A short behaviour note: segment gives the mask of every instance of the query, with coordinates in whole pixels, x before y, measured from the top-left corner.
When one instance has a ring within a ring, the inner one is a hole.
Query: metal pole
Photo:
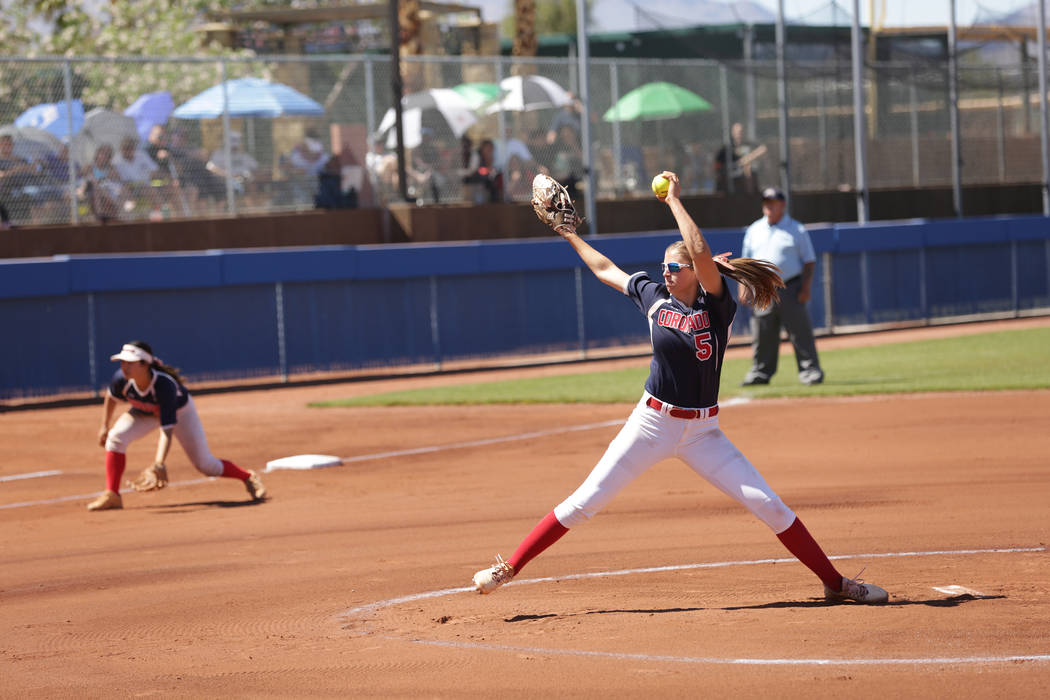
[[[963,217],[961,189],[961,150],[959,114],[958,107],[958,86],[957,81],[958,75],[956,29],[956,0],[950,0],[950,19],[948,37],[949,98],[951,138],[951,168],[953,187],[953,208],[956,217]]]
[[[826,188],[829,182],[828,161],[828,125],[825,90],[825,83],[822,78],[820,86],[817,92],[819,159],[819,168],[821,175],[821,185]]]
[[[403,91],[403,84],[400,63],[400,46],[399,42],[400,32],[398,0],[389,0],[390,59],[391,63],[391,86],[393,105],[395,115],[396,147],[399,190],[403,201],[408,201],[407,181],[404,146],[403,115],[402,101]]]
[[[754,26],[748,23],[744,30],[744,53],[746,77],[745,83],[746,111],[746,132],[748,140],[755,142],[757,138],[756,109],[756,80],[752,64],[754,53]]]
[[[1039,90],[1041,147],[1043,175],[1043,210],[1044,216],[1050,216],[1050,153],[1048,153],[1048,120],[1047,97],[1047,60],[1046,13],[1045,0],[1039,0],[1039,20],[1037,29],[1038,45]]]
[[[620,123],[618,118],[612,122],[613,150],[613,158],[617,185],[616,189],[619,194],[625,191],[622,158],[622,147]],[[616,63],[610,63],[610,86],[611,104],[616,105],[619,100],[618,71]],[[644,182],[644,173],[637,174]]]
[[[920,183],[920,163],[919,138],[917,88],[914,81],[909,86],[910,101],[911,105],[910,118],[912,149],[913,186],[917,188]]]
[[[1006,170],[1005,155],[1005,122],[1004,99],[1004,87],[1001,67],[995,68],[997,79],[997,122],[998,144],[998,161],[999,181],[1004,183]]]
[[[860,8],[859,0],[853,0],[853,12],[851,36],[851,49],[853,92],[854,129],[856,184],[857,223],[867,223],[869,219],[868,206],[866,148],[867,134],[865,122],[865,109],[863,89],[864,68],[862,54],[860,20],[859,16]]]
[[[227,205],[228,213],[232,216],[236,216],[236,203],[232,171],[231,127],[229,109],[229,101],[227,81],[228,77],[226,60],[220,60],[223,101],[223,114],[222,119],[224,140],[223,145],[223,151],[226,171],[225,178]]]
[[[789,155],[788,111],[786,77],[785,72],[785,37],[784,14],[784,0],[778,0],[776,31],[776,48],[777,90],[779,110],[779,123],[780,187],[784,192],[787,206],[789,210],[791,201]]]
[[[733,147],[731,133],[731,123],[729,111],[729,102],[727,80],[727,70],[725,64],[719,64],[720,84],[720,98],[722,106],[723,145],[725,158],[722,168],[722,172],[726,185],[726,192],[731,195],[734,191],[733,160]]]
[[[506,110],[502,109],[497,113],[498,129],[498,137],[495,142],[499,145],[499,156],[503,161],[495,165],[504,171],[504,183],[507,183],[507,165],[509,140],[507,137],[506,114]],[[504,75],[503,58],[497,58],[495,66],[496,74],[496,84],[501,85]],[[504,201],[511,201],[508,192],[508,188],[504,185],[502,196]]]
[[[366,172],[372,187],[373,205],[378,207],[381,203],[381,197],[380,184],[375,169],[369,166],[369,158],[372,157],[374,141],[380,137],[376,134],[374,71],[373,60],[371,56],[366,55],[364,61],[366,127],[368,136],[368,153],[364,163]]]
[[[577,20],[578,68],[579,77],[580,97],[583,108],[581,119],[581,134],[587,186],[586,208],[588,223],[588,235],[598,234],[598,224],[596,216],[596,202],[597,194],[596,181],[593,164],[593,146],[590,135],[589,66],[589,50],[587,26],[587,3],[583,0],[576,0]]]
[[[285,309],[283,289],[283,282],[279,281],[275,283],[275,303],[278,351],[278,360],[280,375],[283,383],[287,383],[289,378],[288,374],[287,349],[285,319]]]
[[[76,195],[77,181],[76,164],[73,149],[74,126],[73,121],[71,65],[68,59],[63,64],[63,72],[64,94],[66,100],[68,139],[67,147],[68,163],[68,181],[70,196],[71,222],[75,224],[79,223],[79,216],[77,199]]]

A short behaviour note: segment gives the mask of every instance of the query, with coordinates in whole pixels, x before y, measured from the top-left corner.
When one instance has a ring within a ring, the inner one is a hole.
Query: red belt
[[[664,404],[651,396],[646,402],[647,406],[662,413],[678,418],[687,419],[700,419],[713,417],[718,414],[718,407],[717,405],[704,409],[688,409],[673,407],[668,404]]]

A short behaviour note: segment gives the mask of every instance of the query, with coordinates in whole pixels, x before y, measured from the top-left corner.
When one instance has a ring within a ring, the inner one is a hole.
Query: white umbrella
[[[134,118],[102,108],[96,108],[86,113],[82,130],[74,136],[71,151],[78,163],[90,163],[98,147],[103,144],[111,144],[115,153],[119,151],[121,142],[126,138],[133,138],[138,144],[139,138],[136,122]]]
[[[41,160],[49,154],[56,154],[62,147],[61,141],[51,133],[42,129],[34,127],[20,127],[12,125],[8,125],[0,128],[0,136],[7,135],[12,137],[14,155],[30,162]]]
[[[472,125],[477,121],[477,117],[467,100],[453,89],[430,89],[406,95],[402,99],[402,118],[404,134],[404,146],[409,149],[419,146],[422,141],[422,117],[424,111],[432,109],[440,113],[454,135],[458,138]],[[394,109],[390,108],[384,116],[377,130],[377,135],[387,134],[387,147],[396,146],[396,135],[394,127],[396,117]]]
[[[511,76],[500,81],[500,88],[505,91],[500,99],[485,109],[485,114],[493,114],[503,111],[528,111],[565,106],[572,103],[572,95],[554,81],[542,76]]]

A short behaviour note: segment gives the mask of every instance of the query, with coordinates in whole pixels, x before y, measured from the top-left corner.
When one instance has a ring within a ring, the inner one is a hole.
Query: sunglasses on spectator
[[[676,273],[680,272],[684,268],[690,268],[694,267],[690,264],[681,263],[677,262],[668,262],[666,263],[661,263],[661,267],[663,271],[667,272]]]

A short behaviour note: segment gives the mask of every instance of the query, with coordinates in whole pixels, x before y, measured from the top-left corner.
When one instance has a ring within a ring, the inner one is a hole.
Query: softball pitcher
[[[255,472],[243,470],[232,462],[214,457],[210,452],[202,425],[192,399],[177,371],[157,358],[148,343],[132,340],[110,359],[121,363],[120,369],[116,371],[104,401],[104,416],[98,436],[99,444],[105,447],[106,490],[86,507],[93,511],[123,508],[119,485],[125,468],[127,446],[159,427],[160,433],[154,463],[143,471],[131,485],[137,491],[148,491],[164,488],[168,481],[165,461],[170,449],[172,436],[178,440],[195,467],[205,475],[239,479],[243,482],[252,500],[263,500],[268,492]],[[118,418],[113,427],[109,427],[117,402],[130,403],[130,409]]]
[[[723,278],[723,273],[742,284],[741,300],[762,308],[775,301],[783,284],[773,265],[744,258],[730,263],[725,255],[713,257],[705,238],[679,199],[680,183],[674,172],[661,173],[670,181],[665,199],[683,236],[664,251],[662,283],[651,280],[645,272],[629,275],[575,234],[576,212],[556,188],[539,177],[534,185],[534,209],[566,239],[600,281],[626,294],[647,318],[654,355],[642,398],[597,465],[578,489],[539,522],[506,562],[499,555],[494,565],[475,574],[473,582],[478,593],[489,593],[513,578],[530,561],[573,528],[595,516],[623,488],[657,462],[674,456],[731,498],[745,506],[775,533],[786,548],[824,582],[826,599],[878,603],[889,600],[886,590],[841,576],[803,524],[719,428],[717,397],[724,354],[737,306]]]

